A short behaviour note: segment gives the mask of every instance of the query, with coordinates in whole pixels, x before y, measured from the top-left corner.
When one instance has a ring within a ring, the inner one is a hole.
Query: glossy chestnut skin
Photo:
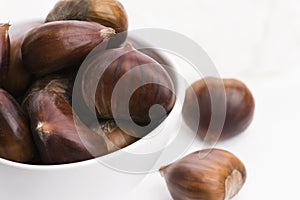
[[[211,98],[213,98],[217,101],[216,106],[220,105],[225,102],[226,107],[225,122],[217,119],[217,123],[224,124],[220,137],[221,140],[230,138],[242,132],[249,126],[252,121],[254,113],[255,106],[255,102],[252,94],[245,84],[240,81],[233,79],[221,79],[210,77],[208,77],[203,79],[199,80],[194,83],[187,89],[186,94],[185,100],[183,108],[183,113],[184,119],[188,125],[192,125],[194,123],[198,123],[198,133],[201,138],[204,138],[206,135],[211,121],[212,113],[212,107]],[[195,94],[197,98],[198,105],[200,110],[200,120],[193,116],[193,112],[199,108],[193,108],[192,103],[193,94]],[[223,88],[225,89],[224,93],[226,98],[221,97]],[[208,85],[210,87],[212,92],[210,93],[208,89]],[[221,113],[217,113],[217,116],[221,115]],[[216,125],[212,124],[210,125],[213,127]],[[213,132],[210,134],[219,134]]]
[[[9,24],[5,23],[0,23],[0,83],[5,76],[7,72],[9,66],[10,48],[10,39],[8,31],[10,26]]]
[[[34,141],[39,151],[42,161],[47,164],[62,164],[75,162],[90,159],[96,156],[100,156],[108,153],[107,146],[103,137],[93,132],[78,120],[76,125],[73,116],[74,114],[71,105],[71,95],[73,79],[51,76],[39,80],[35,83],[24,100],[23,105],[28,113],[30,118],[30,122]]]
[[[43,24],[31,30],[26,36],[21,47],[22,51],[22,57],[24,65],[30,72],[38,76],[40,76],[55,72],[69,68],[78,68],[81,63],[90,52],[93,49],[102,42],[116,34],[114,30],[93,22],[75,21],[69,20],[71,21],[60,21]]]
[[[108,147],[108,151],[111,152],[121,149],[137,141],[139,139],[137,138],[132,136],[128,133],[124,131],[120,128],[117,125],[113,120],[105,120],[92,126],[91,129],[92,130],[101,135],[104,136],[105,139]]]
[[[119,1],[113,0],[64,0],[58,2],[48,15],[45,21],[46,22],[65,20],[74,20],[89,21],[96,22],[108,27],[112,27],[118,33],[125,31],[127,31],[128,27],[128,18],[125,10],[123,6]]]
[[[142,125],[150,123],[149,110],[153,105],[158,104],[162,106],[166,113],[170,112],[175,102],[174,87],[173,83],[169,75],[161,65],[148,56],[136,50],[128,43],[125,47],[114,49],[110,49],[103,52],[100,57],[95,57],[94,63],[105,61],[101,60],[96,59],[108,58],[115,55],[121,55],[104,69],[106,66],[99,66],[93,70],[104,71],[98,83],[95,96],[95,105],[100,119],[113,119],[127,120],[131,118],[134,122]],[[84,89],[83,91],[86,104],[92,109],[94,109],[93,101],[92,98],[94,94],[90,94],[91,83],[88,81],[94,79],[94,73],[85,73],[92,77],[86,77],[87,82],[84,85]],[[152,122],[161,122],[165,116],[158,112],[151,115]],[[119,94],[116,90],[115,86],[121,79],[123,78],[122,83],[119,83]],[[116,102],[112,102],[112,97],[113,91],[116,95]],[[126,79],[122,77],[128,72],[130,72]],[[124,97],[127,95],[130,97],[129,101]],[[146,80],[151,80],[151,83],[144,81]],[[131,90],[134,90],[131,96],[130,92]],[[115,114],[113,116],[113,109],[114,109]],[[127,110],[129,110],[129,116]]]
[[[35,150],[31,135],[30,129],[28,125],[28,121],[25,114],[20,106],[12,96],[4,90],[0,88],[0,157],[9,160],[17,162],[25,163],[29,162],[34,158],[35,154]]]
[[[169,190],[173,199],[176,200],[228,200],[235,196],[240,190],[244,184],[246,179],[246,169],[243,163],[233,154],[227,151],[219,149],[207,149],[205,150],[197,151],[188,155],[174,163],[168,166],[161,168],[160,171],[162,175],[165,179]]]
[[[1,84],[3,88],[15,97],[19,97],[24,95],[25,92],[33,81],[34,78],[33,75],[26,70],[23,64],[21,50],[21,46],[24,38],[27,32],[34,27],[39,25],[39,23],[29,23],[19,28],[14,32],[18,32],[11,35],[11,40],[10,57],[9,68],[7,72],[5,77],[3,77]]]

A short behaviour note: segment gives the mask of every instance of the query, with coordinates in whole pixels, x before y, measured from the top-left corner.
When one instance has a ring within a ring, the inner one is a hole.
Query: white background
[[[244,81],[252,91],[256,100],[256,109],[254,121],[251,126],[246,132],[235,138],[217,145],[234,153],[244,162],[248,170],[248,179],[243,189],[235,199],[239,200],[268,199],[300,199],[299,188],[300,171],[299,152],[300,152],[298,123],[300,123],[299,111],[300,107],[300,82],[299,78],[300,66],[300,2],[296,0],[189,0],[182,1],[165,0],[131,0],[123,2],[128,12],[130,19],[130,29],[149,27],[164,28],[176,31],[186,35],[202,46],[213,60],[223,77],[233,77]],[[21,20],[37,18],[44,18],[55,3],[55,1],[47,0],[12,0],[8,1],[0,0],[0,21],[14,23]],[[142,183],[135,188],[127,199],[134,200],[166,200],[170,198],[163,179],[157,174],[151,174]],[[190,151],[198,149],[197,143]]]

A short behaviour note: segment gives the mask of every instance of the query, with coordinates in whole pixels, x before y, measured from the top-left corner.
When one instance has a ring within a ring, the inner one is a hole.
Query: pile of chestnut
[[[131,133],[119,128],[115,121],[119,120],[126,124],[129,116],[137,125],[143,126],[153,122],[157,125],[163,121],[165,116],[155,113],[149,118],[149,110],[153,105],[160,104],[168,114],[173,108],[175,101],[174,86],[172,78],[163,66],[166,62],[162,56],[153,51],[142,52],[134,48],[127,40],[128,20],[126,12],[122,4],[115,0],[63,0],[58,2],[48,15],[45,21],[29,27],[19,35],[11,40],[9,36],[9,24],[0,24],[0,157],[9,160],[22,163],[42,165],[47,164],[66,164],[85,160],[104,155],[125,147],[135,142],[150,132]],[[165,178],[172,197],[177,200],[188,199],[211,200],[227,200],[235,196],[245,182],[246,172],[244,165],[238,158],[229,152],[218,149],[208,149],[193,153],[170,165],[161,168],[160,172]],[[200,138],[204,139],[211,125],[212,109],[212,98],[219,99],[220,103],[226,103],[226,113],[224,122],[224,126],[220,134],[220,139],[227,139],[244,131],[252,121],[254,110],[254,100],[250,91],[242,82],[232,79],[222,79],[207,77],[196,82],[187,89],[183,110],[184,119],[189,126],[196,123],[198,128],[197,132]],[[99,67],[95,69],[104,71],[100,77],[92,77],[98,74],[91,74],[91,79],[100,78],[95,86],[96,92],[92,93],[90,87],[93,82],[88,80],[81,92],[80,106],[87,108],[92,112],[78,115],[72,106],[73,87],[79,68],[90,53],[98,46],[108,41],[119,33],[124,33],[111,48],[104,49],[92,57],[95,65],[105,62],[105,57],[110,57],[117,54],[121,55],[105,68]],[[125,102],[121,99],[116,103],[112,102],[114,88],[122,77],[131,69],[131,78],[123,82],[119,91],[126,93],[131,88],[137,88],[131,96],[129,102]],[[199,120],[193,116],[195,108],[191,104],[194,93],[196,97],[197,105],[200,111]],[[95,110],[99,123],[90,123],[90,118]],[[154,83],[140,84],[146,80],[155,80]],[[138,70],[133,69],[141,65],[146,66]],[[226,98],[219,98],[223,90]],[[125,107],[129,108],[130,117],[126,111]]]

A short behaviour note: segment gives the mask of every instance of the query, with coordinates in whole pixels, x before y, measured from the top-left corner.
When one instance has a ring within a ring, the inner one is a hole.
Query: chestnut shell
[[[225,122],[217,120],[217,123],[224,124],[220,137],[220,139],[227,139],[232,137],[242,132],[249,126],[252,121],[254,113],[255,106],[255,102],[253,96],[251,92],[245,84],[240,81],[233,79],[224,79],[220,81],[220,79],[212,77],[209,77],[199,80],[194,83],[187,89],[186,94],[185,100],[183,108],[183,113],[184,119],[188,125],[192,125],[194,123],[198,123],[198,133],[201,138],[204,138],[206,136],[211,120],[212,115],[211,102],[211,98],[215,98],[217,100],[217,104],[222,104],[225,100],[226,108]],[[195,94],[197,98],[198,105],[200,110],[200,119],[195,119],[193,112],[199,108],[193,108],[192,103],[193,94]],[[221,98],[220,96],[224,87],[225,91],[225,98]],[[208,89],[208,85],[210,87],[212,92],[210,93]],[[210,125],[214,128],[214,123]],[[217,113],[217,115],[221,115],[221,113]],[[217,133],[210,133],[213,134],[219,134]]]
[[[119,32],[127,31],[128,27],[128,19],[127,14],[123,6],[119,1],[115,0],[64,0],[58,2],[48,15],[45,21],[46,22],[65,20],[73,20],[90,21],[99,23],[105,26],[114,28],[118,34]]]
[[[25,67],[32,73],[38,76],[40,76],[55,72],[69,68],[78,68],[87,55],[98,45],[105,40],[113,36],[115,32],[112,28],[108,28],[97,23],[80,21],[74,21],[60,21],[43,24],[31,30],[26,36],[21,47],[22,51],[22,57]]]
[[[24,163],[26,163],[30,161],[34,158],[35,154],[35,149],[31,135],[30,129],[28,125],[28,121],[25,114],[20,106],[12,96],[4,90],[0,88],[0,157],[13,161]]]
[[[190,154],[170,165],[160,169],[161,174],[165,179],[169,190],[174,200],[192,199],[193,200],[229,200],[237,194],[245,182],[247,176],[245,167],[241,160],[231,153],[227,151],[219,149],[204,149],[206,150],[197,151]]]
[[[138,124],[144,125],[150,123],[149,110],[153,105],[158,104],[162,106],[167,114],[169,113],[173,107],[175,102],[174,87],[173,83],[169,75],[163,67],[152,58],[136,50],[128,43],[125,47],[114,49],[110,49],[103,52],[100,57],[95,56],[95,61],[92,63],[105,62],[105,60],[96,60],[103,58],[108,58],[114,55],[122,55],[108,65],[106,69],[101,65],[95,70],[104,71],[98,83],[95,96],[95,105],[99,119],[112,119],[127,120],[131,118]],[[92,96],[95,94],[90,94],[92,82],[88,81],[96,78],[94,73],[88,74],[85,81],[83,95],[88,106],[94,110]],[[129,72],[130,78],[125,78],[119,86],[116,102],[112,102],[112,95],[116,85],[124,75]],[[161,122],[166,116],[156,111],[151,117],[152,122]],[[135,89],[130,98],[128,103],[124,96],[130,95],[129,91]],[[138,70],[134,70],[135,68],[141,66]],[[151,80],[151,83],[144,81],[146,80]],[[115,116],[112,111],[114,109]],[[129,109],[129,117],[127,111]]]
[[[75,124],[71,104],[72,79],[51,76],[37,81],[33,86],[24,100],[23,105],[26,109],[30,117],[31,127],[35,144],[36,144],[43,162],[49,164],[62,164],[75,162],[90,159],[96,156],[100,156],[108,153],[107,146],[103,137],[96,134],[79,121]]]
[[[2,82],[2,87],[15,97],[19,97],[23,96],[25,92],[33,81],[33,75],[26,69],[25,68],[23,64],[21,50],[21,46],[24,38],[27,31],[35,26],[39,25],[37,23],[35,24],[29,24],[26,28],[22,28],[22,32],[21,32],[16,36],[11,38],[10,59],[9,68]]]

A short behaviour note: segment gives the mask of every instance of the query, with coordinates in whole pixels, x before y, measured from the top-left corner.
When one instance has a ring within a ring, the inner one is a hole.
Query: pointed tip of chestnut
[[[100,29],[100,33],[101,37],[106,38],[110,38],[117,33],[116,32],[113,28],[105,28],[101,30]]]
[[[130,50],[135,50],[135,49],[131,43],[129,42],[127,42],[124,47],[125,49]]]
[[[163,177],[165,177],[164,171],[170,166],[168,165],[161,167],[159,170],[160,175]]]

